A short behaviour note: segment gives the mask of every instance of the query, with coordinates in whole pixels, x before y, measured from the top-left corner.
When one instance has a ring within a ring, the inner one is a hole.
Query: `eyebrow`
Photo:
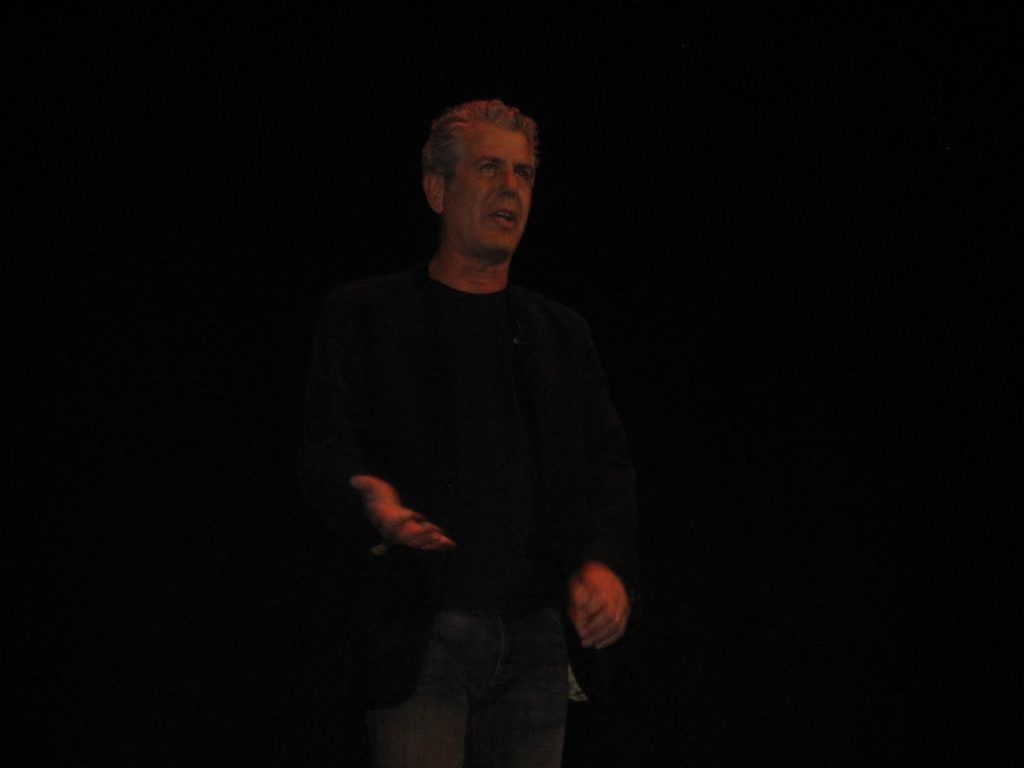
[[[476,159],[475,163],[490,162],[505,164],[509,162],[505,159],[497,156],[482,155]],[[532,170],[536,167],[532,162],[513,162],[512,165],[517,168],[528,168]]]

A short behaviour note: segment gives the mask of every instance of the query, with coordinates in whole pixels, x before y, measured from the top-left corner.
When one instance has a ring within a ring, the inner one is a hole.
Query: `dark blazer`
[[[381,477],[396,486],[404,504],[446,528],[453,505],[455,437],[455,396],[442,347],[444,335],[441,319],[432,302],[426,265],[413,270],[359,281],[335,289],[325,300],[314,341],[307,395],[301,463],[302,482],[312,505],[351,555],[367,561],[351,612],[352,655],[369,705],[384,706],[400,702],[414,685],[439,588],[444,555],[396,547],[379,557],[368,552],[380,539],[366,520],[358,494],[349,485],[350,476],[363,473]],[[602,560],[628,583],[633,577],[636,516],[634,477],[623,428],[609,397],[605,379],[585,321],[572,310],[526,289],[511,285],[507,293],[514,322],[509,332],[521,402],[527,403],[536,437],[539,495],[534,554],[553,563],[566,578],[585,560]]]

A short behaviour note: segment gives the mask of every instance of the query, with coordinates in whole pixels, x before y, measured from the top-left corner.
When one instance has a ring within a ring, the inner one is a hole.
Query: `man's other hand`
[[[369,520],[386,542],[424,550],[438,550],[454,548],[455,544],[442,529],[418,513],[403,506],[396,490],[390,483],[371,475],[356,475],[350,478],[350,485],[361,493],[364,509]]]
[[[630,608],[628,596],[622,581],[608,566],[598,561],[588,561],[581,566],[570,579],[568,592],[569,598],[567,612],[581,640],[583,647],[602,649],[615,643],[624,635],[629,618]]]

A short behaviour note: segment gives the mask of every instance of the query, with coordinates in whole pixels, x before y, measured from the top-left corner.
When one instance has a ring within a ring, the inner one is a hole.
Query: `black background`
[[[638,474],[645,595],[630,635],[613,652],[621,696],[608,706],[573,706],[565,765],[883,765],[1007,747],[1021,715],[1002,666],[986,661],[1011,649],[1002,615],[985,602],[1003,582],[1013,543],[997,536],[997,480],[1018,468],[1008,364],[1020,355],[1009,328],[1017,292],[1007,168],[1018,155],[1008,16],[839,13],[783,18],[761,12],[691,12],[645,19],[480,16],[455,25],[382,6],[377,12],[157,11],[136,5],[115,12],[43,17],[10,26],[5,55],[16,142],[11,219],[31,236],[12,248],[24,270],[12,301],[26,391],[15,404],[25,423],[15,468],[33,500],[13,522],[31,532],[27,565],[14,571],[30,610],[16,638],[30,646],[28,723],[55,735],[32,745],[108,765],[342,765],[360,753],[357,723],[338,687],[336,650],[347,575],[307,516],[294,481],[297,433],[311,324],[332,284],[405,267],[430,254],[435,226],[419,190],[418,154],[431,119],[446,105],[498,96],[537,118],[543,159],[529,228],[513,266],[514,279],[574,307],[589,319],[632,444]]]

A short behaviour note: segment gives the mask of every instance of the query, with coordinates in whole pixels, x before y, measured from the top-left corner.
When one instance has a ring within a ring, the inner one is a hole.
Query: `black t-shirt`
[[[534,513],[534,481],[532,440],[528,414],[517,393],[514,358],[513,324],[506,293],[469,294],[432,281],[432,295],[446,330],[449,368],[456,397],[457,508],[451,516],[448,532],[458,547],[449,553],[441,602],[449,607],[488,608],[542,601],[551,595],[552,577],[539,573],[530,556]]]

